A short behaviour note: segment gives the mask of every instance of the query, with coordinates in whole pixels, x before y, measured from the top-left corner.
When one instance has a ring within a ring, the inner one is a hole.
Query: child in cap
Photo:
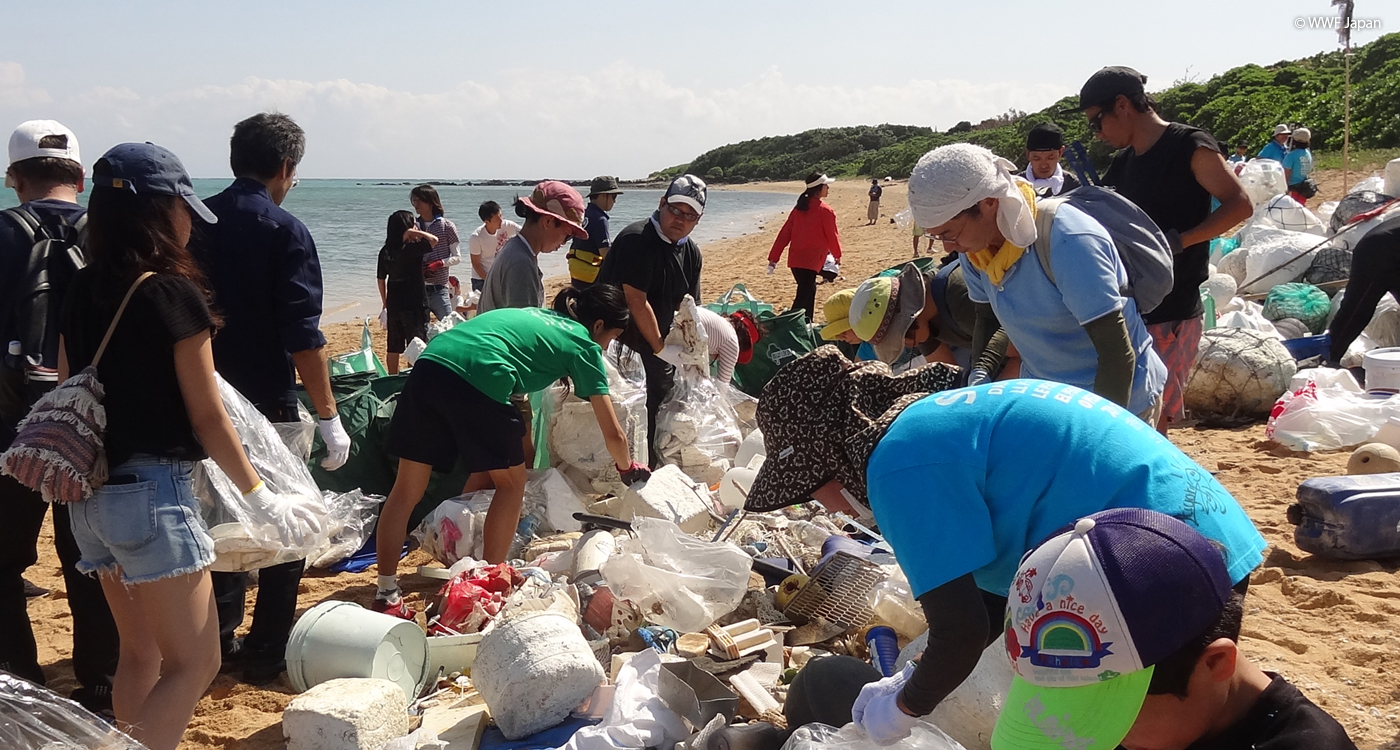
[[[1211,542],[1182,521],[1154,511],[1128,508],[1093,513],[1049,538],[1022,559],[1007,605],[1005,644],[1016,674],[992,738],[993,750],[1110,747],[1200,750],[1240,748],[1355,749],[1341,725],[1279,675],[1264,672],[1240,654],[1237,644],[1242,620],[1242,595],[1232,591],[1224,559]]]

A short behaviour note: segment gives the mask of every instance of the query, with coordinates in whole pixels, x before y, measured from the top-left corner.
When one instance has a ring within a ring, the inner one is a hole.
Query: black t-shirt
[[[136,453],[194,461],[207,456],[194,434],[176,376],[173,352],[175,343],[213,328],[213,321],[203,293],[193,282],[179,275],[159,274],[144,281],[132,297],[96,370],[106,393],[103,401],[107,417],[105,444],[109,465],[115,467]],[[91,267],[78,272],[66,298],[62,329],[70,372],[76,374],[89,365],[130,283],[98,278]]]
[[[1136,154],[1131,147],[1122,150],[1114,158],[1104,177],[1105,183],[1136,204],[1155,221],[1163,232],[1175,229],[1179,234],[1200,225],[1210,213],[1211,195],[1196,179],[1191,170],[1191,160],[1198,148],[1206,148],[1218,153],[1218,143],[1214,137],[1202,129],[1178,123],[1170,123],[1158,141],[1143,154]],[[1209,242],[1202,242],[1184,249],[1174,262],[1174,287],[1157,308],[1143,317],[1148,324],[1190,319],[1204,314],[1198,286],[1208,277]]]
[[[868,192],[870,200],[877,201],[881,199],[883,191],[882,187],[877,184],[872,184]]]
[[[1272,681],[1248,712],[1219,736],[1190,745],[1187,750],[1237,750],[1245,748],[1256,750],[1356,750],[1356,746],[1336,720],[1306,698],[1293,686],[1280,676],[1270,673]]]
[[[701,253],[697,245],[687,237],[678,245],[670,242],[659,233],[651,220],[647,219],[629,225],[617,235],[599,270],[597,284],[628,285],[645,292],[655,315],[663,338],[668,334],[676,311],[685,295],[690,294],[698,303],[700,299],[699,284],[702,265]]]
[[[391,252],[389,246],[382,247],[379,253],[377,267],[377,278],[386,280],[386,308],[391,312],[415,312],[427,309],[426,290],[423,273],[423,256],[432,249],[427,241],[416,241],[405,244]]]

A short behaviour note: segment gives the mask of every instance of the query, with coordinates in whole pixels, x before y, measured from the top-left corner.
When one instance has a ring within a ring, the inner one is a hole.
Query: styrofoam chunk
[[[282,727],[288,750],[378,750],[391,740],[407,734],[409,730],[406,695],[400,686],[388,680],[360,678],[334,679],[317,685],[292,700],[283,713]]]
[[[650,479],[627,489],[622,496],[623,518],[651,517],[671,521],[687,534],[701,532],[709,526],[710,521],[705,499],[709,492],[697,488],[694,482],[677,466],[667,465],[653,473]]]

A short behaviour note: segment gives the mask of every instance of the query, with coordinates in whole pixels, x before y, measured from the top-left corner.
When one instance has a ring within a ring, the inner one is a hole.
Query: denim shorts
[[[82,555],[75,567],[87,575],[112,573],[119,567],[122,581],[130,586],[197,572],[207,567],[215,560],[214,543],[199,513],[199,504],[192,492],[192,462],[139,454],[109,471],[109,480],[91,498],[70,505],[71,526]]]

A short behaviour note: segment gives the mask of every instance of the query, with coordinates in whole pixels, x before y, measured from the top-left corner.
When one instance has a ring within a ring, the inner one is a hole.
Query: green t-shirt
[[[574,392],[582,398],[610,393],[600,345],[591,340],[584,325],[543,308],[503,308],[481,314],[433,338],[421,357],[448,367],[487,396],[501,403],[509,403],[510,395],[537,392],[566,376],[571,378]]]

